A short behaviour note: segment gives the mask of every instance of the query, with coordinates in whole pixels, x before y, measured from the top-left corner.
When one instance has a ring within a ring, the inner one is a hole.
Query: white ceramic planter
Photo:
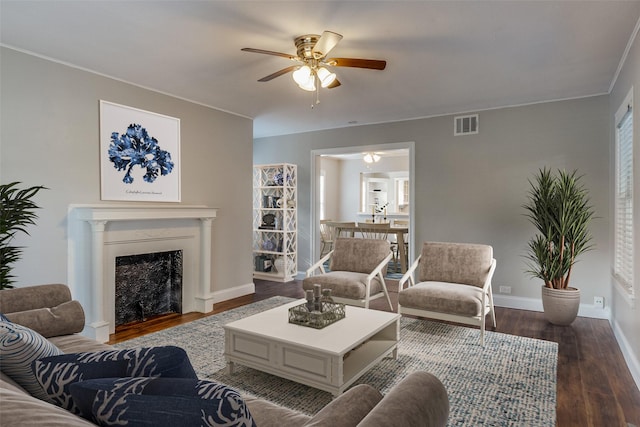
[[[580,301],[580,290],[576,288],[558,289],[548,288],[542,285],[542,300],[545,318],[552,324],[563,326],[570,325],[575,319],[578,313]]]

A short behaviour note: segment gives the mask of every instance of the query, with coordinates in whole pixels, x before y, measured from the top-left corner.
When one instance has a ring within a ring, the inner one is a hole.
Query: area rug
[[[556,414],[556,389],[557,343],[486,331],[484,349],[479,344],[479,330],[436,322],[402,317],[397,359],[384,359],[356,382],[369,384],[385,393],[409,373],[418,370],[430,371],[441,380],[447,389],[450,401],[449,426],[555,426]],[[177,345],[186,350],[199,377],[223,382],[244,392],[311,415],[315,413],[332,400],[331,394],[249,368],[237,365],[233,375],[228,375],[225,370],[223,324],[290,302],[288,297],[274,297],[252,304],[117,344],[118,348],[167,345]]]

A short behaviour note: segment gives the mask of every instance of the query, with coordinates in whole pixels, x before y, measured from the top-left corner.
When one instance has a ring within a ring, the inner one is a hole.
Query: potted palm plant
[[[12,269],[12,264],[19,260],[22,253],[22,247],[16,246],[12,246],[11,243],[15,235],[20,232],[29,234],[26,227],[34,224],[37,217],[35,213],[35,209],[39,208],[32,199],[40,190],[46,188],[42,186],[35,186],[23,189],[19,188],[19,182],[13,182],[8,184],[0,184],[0,290],[13,287],[14,277],[11,273]]]
[[[582,184],[580,176],[574,171],[570,173],[560,170],[554,175],[549,169],[545,168],[538,171],[533,181],[529,179],[530,189],[528,195],[529,201],[523,206],[530,221],[536,227],[537,233],[529,240],[527,252],[529,275],[543,280],[542,291],[542,300],[545,317],[549,322],[559,325],[570,325],[577,315],[580,302],[580,289],[570,286],[571,272],[578,256],[594,247],[590,243],[592,239],[589,229],[589,224],[594,215],[594,211],[589,202],[588,192]]]

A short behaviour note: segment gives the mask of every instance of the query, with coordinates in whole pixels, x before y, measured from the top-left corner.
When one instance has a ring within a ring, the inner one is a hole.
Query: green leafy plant
[[[0,184],[0,290],[13,287],[14,277],[11,273],[13,263],[20,259],[23,248],[18,246],[11,246],[11,242],[17,233],[21,232],[28,235],[27,226],[35,224],[37,217],[35,210],[39,208],[32,199],[40,190],[47,188],[42,186],[35,186],[23,189],[19,188],[20,182],[14,182],[7,184]]]
[[[560,170],[555,175],[546,168],[539,170],[533,181],[529,180],[530,187],[528,203],[523,206],[527,211],[526,215],[538,231],[528,243],[527,257],[529,261],[527,273],[544,281],[546,288],[565,289],[569,286],[572,269],[579,255],[593,248],[591,244],[592,237],[588,227],[594,216],[594,210],[589,204],[588,192],[581,183],[582,176],[578,176],[576,170],[570,173]]]

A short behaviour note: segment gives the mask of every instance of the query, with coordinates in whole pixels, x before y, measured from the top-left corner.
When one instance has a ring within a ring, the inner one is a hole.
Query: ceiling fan
[[[347,58],[327,58],[328,53],[339,43],[343,36],[337,33],[325,30],[322,35],[310,34],[299,36],[294,41],[298,53],[294,55],[266,50],[250,48],[243,48],[242,51],[278,56],[300,63],[279,70],[258,80],[260,82],[266,82],[293,71],[292,77],[301,89],[309,91],[315,91],[318,83],[322,88],[333,88],[341,85],[336,75],[326,67],[352,67],[379,70],[384,70],[386,66],[386,61],[382,60]]]

